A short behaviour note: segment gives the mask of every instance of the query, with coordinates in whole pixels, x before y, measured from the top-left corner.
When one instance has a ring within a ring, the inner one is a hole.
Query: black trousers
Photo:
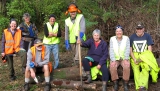
[[[106,65],[107,64],[103,64],[100,69],[102,73],[102,81],[104,81],[108,82],[109,78],[109,71]],[[84,58],[82,61],[83,66],[85,71],[91,71],[91,67],[97,66],[98,65],[98,61],[97,63],[96,61],[92,62],[92,66],[89,65],[89,61],[90,62],[88,59]]]
[[[10,71],[9,76],[11,77],[15,75],[14,64],[13,66],[14,60],[13,59],[13,55],[9,54],[10,55],[6,55],[6,59],[9,67],[9,73]],[[18,56],[20,56],[20,59],[22,64],[22,68],[25,68],[26,66],[27,60],[27,56],[26,51],[23,51],[21,50],[15,54]],[[16,67],[18,64],[15,64]]]

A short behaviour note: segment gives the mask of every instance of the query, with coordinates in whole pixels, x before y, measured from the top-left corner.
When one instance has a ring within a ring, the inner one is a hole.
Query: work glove
[[[84,35],[84,33],[82,32],[80,32],[80,38],[82,39]]]
[[[66,50],[69,50],[70,48],[69,40],[65,40],[65,44]]]
[[[31,68],[35,68],[33,67],[35,66],[33,62],[29,62],[31,63],[29,64]]]
[[[21,29],[19,30],[24,31],[24,28],[22,27],[19,28]]]

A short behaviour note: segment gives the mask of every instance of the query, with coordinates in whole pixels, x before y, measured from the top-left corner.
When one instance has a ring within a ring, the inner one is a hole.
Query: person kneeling
[[[41,40],[40,39],[36,39],[34,42],[34,46],[29,49],[27,55],[27,65],[25,73],[25,81],[24,90],[27,91],[29,90],[29,81],[30,75],[36,82],[37,83],[39,82],[36,80],[36,76],[35,72],[41,69],[42,69],[42,70],[44,73],[45,80],[46,84],[44,90],[45,91],[50,91],[51,86],[50,81],[50,72],[48,62],[49,64],[49,52],[43,44]]]

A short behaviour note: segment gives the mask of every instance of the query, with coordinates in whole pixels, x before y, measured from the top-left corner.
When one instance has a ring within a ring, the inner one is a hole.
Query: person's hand
[[[124,61],[124,65],[127,65],[125,66],[130,67],[130,62],[127,60],[122,60]]]
[[[4,57],[5,55],[5,53],[1,53],[1,56]]]
[[[97,69],[100,69],[101,67],[101,65],[97,65]]]
[[[30,69],[31,73],[31,77],[34,78],[36,77],[34,70],[32,68]]]
[[[81,40],[77,39],[77,44],[81,44]]]
[[[134,63],[137,64],[138,64],[137,60],[135,59],[134,58]]]
[[[110,63],[110,67],[116,67],[117,63],[116,65],[116,61],[111,61]]]

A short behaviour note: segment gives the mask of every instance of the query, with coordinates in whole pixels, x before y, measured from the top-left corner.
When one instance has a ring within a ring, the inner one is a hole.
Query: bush
[[[2,36],[3,30],[8,27],[9,21],[9,19],[5,17],[1,16],[0,19],[0,39]]]

